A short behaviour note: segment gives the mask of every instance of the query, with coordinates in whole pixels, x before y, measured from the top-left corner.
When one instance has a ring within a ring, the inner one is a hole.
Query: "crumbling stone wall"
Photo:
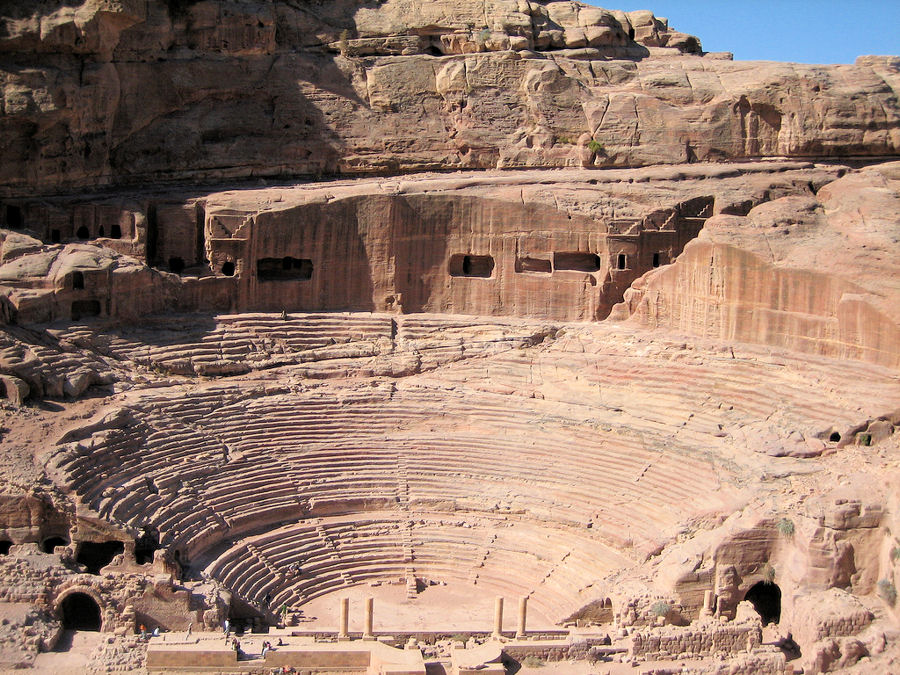
[[[520,644],[511,645],[504,647],[504,653],[511,658],[520,661],[529,656],[534,657],[542,661],[551,662],[567,660],[583,660],[588,658],[593,647],[608,644],[608,640],[600,639],[587,639],[569,644],[558,644],[538,643],[534,645]]]
[[[838,589],[830,589],[823,592],[816,592],[800,597],[795,601],[792,624],[793,637],[802,647],[827,638],[852,636],[858,634],[872,622],[874,616],[856,597],[845,591]]]
[[[716,621],[697,622],[686,627],[671,627],[635,631],[632,636],[632,655],[649,659],[696,658],[713,656],[719,654],[734,654],[751,650],[762,643],[761,623],[757,620],[748,620],[723,623]]]
[[[66,555],[61,559],[55,555],[39,553],[35,544],[19,546],[8,556],[0,558],[0,602],[20,603],[30,605],[38,612],[59,619],[59,604],[71,593],[83,593],[93,599],[100,607],[103,631],[127,634],[133,633],[139,618],[149,628],[185,629],[192,620],[198,626],[210,609],[205,601],[192,595],[188,590],[175,587],[170,576],[123,573],[101,576],[77,572]],[[210,617],[218,621],[220,612],[213,611]],[[212,602],[217,602],[214,591]]]
[[[642,675],[783,675],[786,671],[786,657],[782,652],[774,649],[770,651],[760,651],[749,654],[743,654],[730,659],[725,663],[720,662],[709,664],[694,666],[678,664],[677,666],[657,668],[641,669]]]

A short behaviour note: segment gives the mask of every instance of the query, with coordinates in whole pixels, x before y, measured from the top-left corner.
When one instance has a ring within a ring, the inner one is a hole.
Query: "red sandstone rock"
[[[87,0],[61,6],[23,1],[0,16],[0,473],[0,545],[10,553],[0,559],[0,665],[27,663],[56,639],[73,593],[98,606],[102,630],[121,636],[100,650],[95,666],[139,668],[144,651],[127,642],[137,625],[216,630],[233,611],[275,622],[274,606],[287,603],[292,622],[341,593],[400,590],[397,615],[420,612],[428,624],[495,594],[525,597],[540,628],[565,618],[616,635],[608,654],[620,659],[717,657],[697,672],[784,673],[786,654],[761,642],[760,617],[795,635],[810,671],[840,670],[870,657],[879,673],[892,670],[897,570],[900,324],[897,265],[900,168],[896,162],[850,167],[898,151],[897,57],[861,57],[853,67],[730,62],[650,13],[608,11],[575,3],[520,0],[281,2]],[[197,189],[192,182],[338,173],[387,176],[292,185]],[[516,653],[584,657],[588,644],[528,643]],[[423,169],[527,169],[533,170],[398,175]],[[92,545],[117,550],[87,574]],[[482,650],[453,662],[483,665]],[[843,157],[848,166],[799,160]],[[184,570],[207,581],[179,583]]]
[[[897,65],[893,57],[867,57],[850,66],[733,62],[701,56],[698,39],[675,32],[649,12],[620,13],[568,2],[482,2],[324,3],[313,13],[286,3],[239,3],[222,1],[188,2],[167,8],[164,2],[89,2],[51,12],[36,3],[21,3],[5,21],[7,35],[0,42],[0,86],[2,90],[0,194],[9,198],[92,185],[315,174],[390,172],[443,168],[622,166],[778,156],[892,155],[898,153]],[[25,58],[28,70],[12,67]]]
[[[846,176],[820,189],[815,197],[786,197],[754,207],[747,216],[720,215],[709,220],[699,238],[687,246],[683,255],[674,265],[650,272],[626,293],[626,305],[637,321],[649,326],[664,326],[729,339],[784,345],[803,351],[870,360],[893,366],[900,364],[900,318],[894,298],[898,290],[897,275],[890,271],[897,243],[895,223],[900,216],[900,182],[896,181],[897,164],[892,163]]]

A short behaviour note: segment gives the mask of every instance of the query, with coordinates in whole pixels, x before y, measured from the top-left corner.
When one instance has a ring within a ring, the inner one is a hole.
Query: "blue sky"
[[[705,51],[732,51],[736,60],[771,60],[826,64],[839,63],[852,63],[859,54],[887,54],[900,55],[900,0],[815,0],[646,0],[642,2],[607,0],[600,2],[589,0],[588,4],[627,11],[648,9],[658,16],[668,17],[670,27],[699,37]]]

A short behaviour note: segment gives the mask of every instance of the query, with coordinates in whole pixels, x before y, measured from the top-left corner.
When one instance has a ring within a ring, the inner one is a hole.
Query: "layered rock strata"
[[[12,198],[76,188],[164,181],[216,181],[249,177],[406,172],[437,169],[640,165],[779,156],[812,157],[893,155],[900,146],[897,59],[866,57],[847,67],[735,62],[702,53],[698,39],[674,31],[649,12],[621,13],[568,2],[509,0],[426,3],[391,0],[387,2],[278,3],[214,1],[86,2],[56,8],[25,2],[5,12],[0,43],[0,152],[0,196]]]
[[[138,668],[144,652],[128,640],[138,627],[217,630],[226,616],[245,628],[285,621],[336,637],[326,609],[340,595],[378,592],[390,614],[418,617],[398,635],[441,622],[444,612],[474,612],[462,599],[521,598],[537,636],[574,628],[569,640],[512,644],[505,658],[592,658],[632,662],[688,661],[692,672],[783,673],[799,662],[806,673],[851,668],[895,671],[900,547],[896,455],[900,441],[900,286],[897,281],[900,119],[897,57],[862,57],[847,67],[734,62],[647,12],[622,13],[568,2],[519,0],[278,2],[77,0],[4,4],[0,15],[0,668],[36,664],[65,627],[118,633],[96,659]],[[474,671],[499,672],[500,647],[470,642],[452,658],[422,644],[422,654]]]

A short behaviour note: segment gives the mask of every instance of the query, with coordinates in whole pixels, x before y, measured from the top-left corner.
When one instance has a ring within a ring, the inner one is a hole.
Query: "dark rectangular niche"
[[[572,252],[556,252],[554,255],[553,266],[556,271],[567,270],[585,272],[598,272],[602,267],[602,263],[600,257],[594,253]]]
[[[257,260],[257,278],[262,281],[303,281],[311,279],[313,271],[313,262],[308,259],[298,259],[290,257],[282,258],[265,258]]]
[[[522,257],[517,259],[516,264],[516,272],[552,273],[551,261],[548,259],[542,259],[527,257]]]
[[[77,321],[83,318],[98,316],[101,314],[101,306],[99,300],[80,300],[72,302],[71,308],[71,317],[73,321]]]
[[[5,210],[5,223],[9,228],[14,229],[22,228],[24,224],[24,220],[21,207],[14,205],[6,205]]]
[[[488,278],[492,276],[494,265],[494,260],[492,256],[486,255],[478,255],[458,254],[452,256],[449,263],[449,272],[452,277],[469,277]]]

